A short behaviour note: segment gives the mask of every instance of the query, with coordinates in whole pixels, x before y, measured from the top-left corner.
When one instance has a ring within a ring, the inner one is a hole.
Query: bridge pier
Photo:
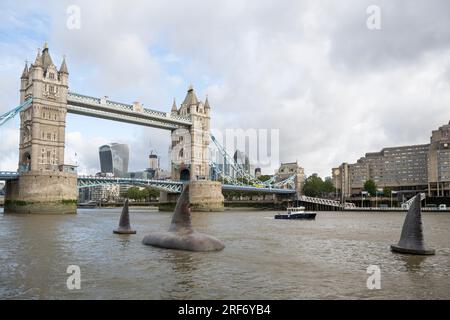
[[[224,211],[224,197],[222,193],[222,187],[221,182],[202,180],[197,181],[191,181],[189,190],[190,190],[189,198],[192,211],[211,212],[211,211],[218,212]]]
[[[203,180],[198,181],[190,181],[189,198],[191,211],[204,212],[220,212],[224,211],[224,197],[222,193],[222,186],[220,182]],[[172,210],[180,195],[179,193],[160,192],[160,210],[167,211],[174,211]]]
[[[17,180],[11,180],[6,182],[6,189],[4,209],[5,213],[54,214],[75,214],[77,207],[77,175],[73,173],[46,171],[29,171],[21,174]]]

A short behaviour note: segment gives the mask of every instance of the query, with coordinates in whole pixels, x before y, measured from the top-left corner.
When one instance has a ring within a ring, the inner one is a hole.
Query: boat
[[[288,207],[286,213],[280,213],[274,216],[275,219],[287,219],[306,220],[314,220],[316,216],[316,212],[305,212],[305,207]]]
[[[97,206],[97,202],[91,200],[91,201],[83,203],[78,203],[77,207],[80,208],[95,208]]]

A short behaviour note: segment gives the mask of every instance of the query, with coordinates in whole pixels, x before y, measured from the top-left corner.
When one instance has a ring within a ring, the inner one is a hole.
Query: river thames
[[[242,211],[227,211],[223,213],[192,213],[192,222],[195,229],[217,237],[226,244],[224,251],[202,253],[160,249],[142,245],[141,241],[148,232],[167,230],[172,213],[130,208],[131,224],[138,234],[126,236],[113,234],[112,230],[117,227],[121,208],[109,209],[79,209],[77,215],[4,215],[0,208],[0,299],[450,299],[450,213],[423,213],[424,232],[427,245],[436,249],[436,255],[427,257],[399,255],[390,252],[389,246],[399,240],[405,213],[319,212],[315,221],[273,220],[274,212]],[[79,265],[81,272],[81,290],[69,290],[65,283],[70,274],[66,273],[68,265]],[[378,265],[381,271],[381,289],[369,290],[366,285],[369,265]]]

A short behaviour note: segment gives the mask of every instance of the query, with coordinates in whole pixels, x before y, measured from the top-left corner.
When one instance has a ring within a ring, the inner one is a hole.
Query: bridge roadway
[[[158,189],[164,191],[176,193],[180,193],[183,182],[180,181],[147,179],[125,178],[104,177],[88,176],[78,176],[77,183],[78,188],[92,187],[94,186],[110,184],[135,185],[142,186],[150,186]],[[294,194],[296,190],[288,189],[262,187],[246,186],[242,186],[227,184],[222,184],[222,190],[247,191],[266,193],[287,194]],[[19,175],[17,172],[5,171],[0,171],[0,179],[5,181],[18,179]]]
[[[123,122],[169,130],[184,128],[188,129],[192,124],[190,116],[185,116],[153,110],[135,104],[133,105],[111,101],[105,98],[98,98],[84,95],[72,92],[69,92],[67,98],[67,111],[70,113]]]

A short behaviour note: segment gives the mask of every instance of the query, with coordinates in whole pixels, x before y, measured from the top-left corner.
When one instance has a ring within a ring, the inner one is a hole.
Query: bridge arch
[[[31,170],[30,165],[31,167],[31,154],[27,151],[28,152],[24,152],[21,158],[20,165],[21,172],[22,171],[29,171]]]
[[[181,169],[180,176],[180,181],[189,181],[190,179],[190,173],[189,169],[183,169],[182,171]]]

